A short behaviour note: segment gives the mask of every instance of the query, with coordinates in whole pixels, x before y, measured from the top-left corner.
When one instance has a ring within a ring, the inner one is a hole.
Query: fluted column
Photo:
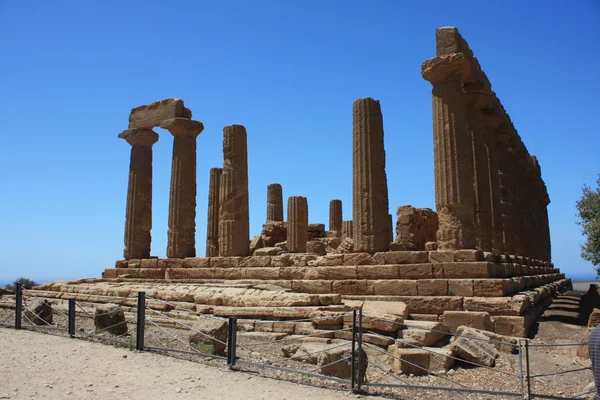
[[[267,186],[267,214],[266,221],[283,221],[283,203],[282,186],[278,183],[274,183]]]
[[[475,206],[473,164],[473,150],[467,121],[465,102],[462,96],[462,81],[469,72],[470,65],[463,53],[446,57],[438,57],[426,61],[422,67],[422,76],[433,84],[434,153],[434,163],[436,198],[436,204],[439,220],[437,236],[439,250],[466,249],[476,249],[475,222]]]
[[[287,245],[289,253],[301,253],[306,252],[306,244],[308,240],[308,205],[306,197],[298,196],[293,196],[288,198],[288,210],[287,214],[288,218],[287,227]]]
[[[203,123],[181,117],[169,119],[161,122],[161,128],[167,129],[174,137],[173,146],[169,209],[167,257],[172,258],[196,257],[195,244],[195,227],[197,186],[196,179],[196,138],[203,130]]]
[[[328,227],[329,231],[334,231],[338,232],[338,235],[341,235],[343,214],[342,213],[342,200],[335,199],[330,201],[329,208],[329,225]]]
[[[353,226],[354,251],[359,252],[376,252],[389,250],[389,213],[387,179],[385,168],[385,158],[383,120],[379,102],[371,98],[362,98],[355,101],[353,105]]]
[[[125,224],[124,253],[124,259],[143,259],[150,258],[152,218],[152,145],[158,141],[158,135],[150,129],[128,129],[119,134],[119,138],[125,139],[132,146],[131,150]]]
[[[240,125],[228,125],[224,129],[223,147],[224,161],[220,185],[219,242],[219,256],[247,256],[249,252],[249,208],[248,185],[247,142],[246,129]]]
[[[219,207],[220,209],[219,201],[220,181],[222,172],[222,168],[210,168],[209,185],[208,206],[207,225],[206,257],[217,257],[219,254]]]
[[[352,220],[348,220],[346,221],[342,221],[342,238],[353,238],[353,222]]]

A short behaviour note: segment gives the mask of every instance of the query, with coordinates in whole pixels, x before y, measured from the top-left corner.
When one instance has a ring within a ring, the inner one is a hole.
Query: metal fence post
[[[227,364],[229,369],[233,369],[236,363],[237,333],[237,318],[233,317],[229,317],[228,322],[228,330],[227,353]]]
[[[145,292],[138,292],[137,309],[136,334],[136,350],[140,351],[144,351],[144,341],[145,319]]]
[[[72,298],[68,300],[68,333],[70,337],[74,337],[75,333],[75,300],[76,299]]]
[[[15,329],[21,329],[22,323],[22,286],[20,283],[16,283],[15,294],[15,303],[16,301],[15,308]]]
[[[352,318],[352,341],[351,364],[351,390],[354,391],[356,383],[356,324],[357,312],[354,308]]]
[[[358,339],[358,354],[357,359],[358,363],[357,372],[356,391],[360,391],[361,387],[362,364],[363,360],[362,347],[362,338],[363,330],[362,326],[363,318],[363,312],[361,307],[359,310],[359,316]]]
[[[523,363],[522,339],[518,339],[518,351],[519,373],[520,387],[521,397],[522,399],[526,399],[524,382]]]
[[[530,368],[529,347],[529,340],[525,338],[525,349],[526,369],[527,391],[527,399],[531,399],[532,398],[531,387]]]

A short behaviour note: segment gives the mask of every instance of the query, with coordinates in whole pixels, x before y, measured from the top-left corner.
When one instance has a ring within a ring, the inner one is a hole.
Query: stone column
[[[249,207],[248,184],[247,143],[246,130],[242,125],[232,125],[224,127],[223,149],[224,161],[220,184],[219,242],[219,256],[247,256],[249,252]]]
[[[329,208],[329,225],[328,227],[329,231],[336,231],[340,237],[342,231],[342,221],[343,217],[342,212],[342,201],[335,199],[330,201]]]
[[[167,252],[167,257],[172,258],[196,257],[195,242],[195,227],[197,187],[196,180],[196,138],[203,130],[203,123],[182,117],[177,117],[160,122],[160,127],[169,130],[174,137],[173,146],[171,180],[169,210],[169,222]]]
[[[505,254],[512,255],[516,254],[515,240],[516,236],[515,229],[515,207],[513,203],[513,190],[512,173],[510,154],[506,148],[500,148],[501,153],[498,159],[499,163],[499,170],[498,174],[501,197],[501,208],[503,227],[503,241]]]
[[[206,257],[217,257],[219,254],[219,204],[220,181],[222,172],[222,168],[210,168],[208,204],[207,229],[206,252]]]
[[[306,197],[298,196],[293,196],[288,198],[288,210],[287,214],[288,218],[287,227],[287,245],[289,253],[301,253],[306,252],[306,244],[308,240],[308,205]]]
[[[371,98],[362,98],[355,101],[353,105],[353,226],[354,251],[359,252],[376,252],[389,250],[389,213],[387,179],[385,168],[385,158],[383,120],[379,102]]]
[[[274,183],[267,186],[267,214],[266,221],[283,221],[283,205],[282,186],[278,183]]]
[[[495,143],[493,137],[488,133],[486,133],[484,143],[487,158],[489,175],[488,179],[490,195],[490,205],[492,225],[492,251],[496,254],[505,254],[503,235],[504,229],[502,215],[501,197],[498,170],[498,163]]]
[[[342,238],[353,238],[353,222],[354,221],[351,220],[347,221],[342,221]]]
[[[470,73],[470,62],[462,52],[455,55],[427,60],[422,67],[422,76],[433,84],[434,140],[434,162],[436,197],[436,204],[439,220],[437,235],[438,248],[442,250],[465,249],[476,249],[475,222],[475,208],[473,167],[473,151],[466,116],[465,102],[462,96],[462,82]]]
[[[119,134],[119,138],[125,139],[132,146],[131,150],[126,212],[124,245],[124,259],[145,259],[150,257],[152,217],[152,145],[158,141],[158,135],[150,129],[134,129],[126,130]]]

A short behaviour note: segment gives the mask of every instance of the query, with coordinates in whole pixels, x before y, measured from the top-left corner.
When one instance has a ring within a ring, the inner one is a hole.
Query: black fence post
[[[352,318],[352,342],[351,365],[351,389],[354,393],[356,382],[356,324],[357,312],[354,308]]]
[[[136,350],[140,351],[144,351],[144,341],[145,319],[145,292],[138,292],[137,310],[136,333]]]
[[[356,385],[357,391],[360,391],[361,387],[362,364],[363,360],[362,347],[362,339],[363,329],[362,325],[363,319],[363,312],[362,307],[359,311],[359,315],[358,340],[358,354],[357,358],[358,362],[357,375],[357,380]]]
[[[529,341],[527,338],[525,341],[525,349],[526,369],[527,391],[527,399],[532,399],[531,387],[530,368],[529,346]]]
[[[228,330],[227,353],[227,366],[231,369],[235,366],[236,362],[237,334],[237,318],[233,317],[229,317],[228,322]]]
[[[72,298],[68,300],[68,333],[70,337],[74,337],[75,333],[75,300],[76,299]]]
[[[15,293],[15,303],[16,301],[15,308],[15,329],[21,329],[22,323],[22,295],[23,297],[22,289],[22,285],[19,283],[16,284]]]

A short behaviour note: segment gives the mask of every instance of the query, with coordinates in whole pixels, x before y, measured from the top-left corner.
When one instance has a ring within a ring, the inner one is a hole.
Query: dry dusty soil
[[[300,385],[288,382],[258,377],[243,373],[145,352],[136,352],[103,344],[27,331],[0,328],[0,399],[97,399],[108,400],[139,399],[147,400],[156,399],[270,399],[304,400],[309,399],[343,399],[359,397],[350,393]],[[368,399],[382,399],[370,395]]]

